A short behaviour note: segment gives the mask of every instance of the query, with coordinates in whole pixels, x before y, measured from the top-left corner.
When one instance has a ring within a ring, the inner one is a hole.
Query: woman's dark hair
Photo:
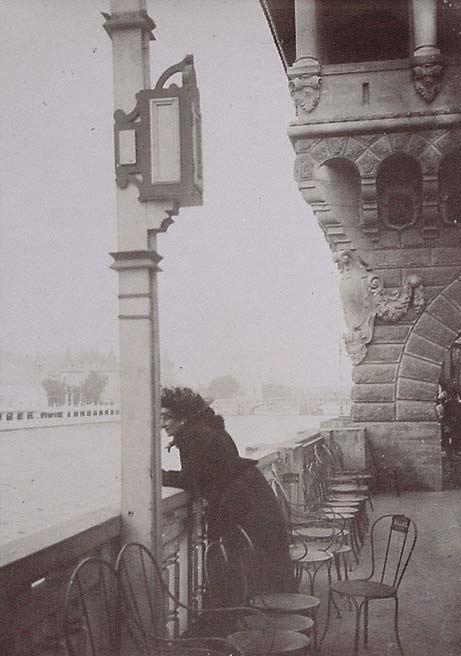
[[[162,388],[161,397],[161,407],[168,410],[175,419],[182,420],[186,420],[198,415],[209,408],[209,403],[199,394],[194,392],[189,388],[174,387],[170,388]]]

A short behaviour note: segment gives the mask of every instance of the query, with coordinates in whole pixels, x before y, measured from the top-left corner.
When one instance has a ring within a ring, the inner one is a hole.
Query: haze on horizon
[[[250,385],[271,382],[303,387],[334,386],[348,382],[350,368],[339,351],[344,325],[337,287],[338,276],[322,233],[293,180],[293,152],[285,131],[294,112],[281,65],[257,1],[238,0],[150,0],[147,7],[157,26],[152,47],[152,83],[167,67],[193,52],[201,95],[205,196],[204,207],[183,209],[166,234],[159,236],[159,251],[163,258],[159,280],[161,341],[162,349],[191,385],[206,384],[215,376],[230,374]],[[0,9],[2,44],[0,75],[4,101],[1,107],[0,222],[0,300],[4,313],[0,331],[0,350],[30,356],[93,348],[106,352],[117,345],[117,280],[108,253],[116,250],[112,128],[112,65],[110,40],[103,29],[101,11],[110,12],[110,0],[4,0]]]

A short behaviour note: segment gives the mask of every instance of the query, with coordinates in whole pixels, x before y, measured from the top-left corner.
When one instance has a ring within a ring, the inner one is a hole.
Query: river
[[[0,542],[6,542],[35,532],[78,515],[104,506],[118,505],[120,497],[120,422],[110,422],[22,429],[11,431],[0,431]],[[226,418],[226,427],[234,438],[242,455],[259,456],[253,449],[263,449],[278,444],[295,441],[299,431],[315,432],[325,416],[304,416],[252,415],[248,416],[230,416]],[[168,453],[166,448],[162,448],[163,468],[172,469],[179,467],[179,461],[176,449]],[[167,447],[164,439],[162,447]],[[246,451],[249,446],[252,452]]]

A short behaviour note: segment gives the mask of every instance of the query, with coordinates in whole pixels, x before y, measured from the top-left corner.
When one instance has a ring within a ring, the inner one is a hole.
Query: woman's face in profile
[[[160,416],[161,418],[161,425],[162,429],[164,429],[168,436],[173,437],[176,433],[182,423],[179,419],[177,419],[173,416],[169,410],[162,408]]]

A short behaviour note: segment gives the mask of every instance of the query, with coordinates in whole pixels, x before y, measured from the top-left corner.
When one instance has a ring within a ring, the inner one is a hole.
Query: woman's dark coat
[[[182,470],[163,472],[163,485],[186,489],[194,500],[202,498],[208,501],[207,516],[208,540],[213,541],[220,537],[235,543],[235,528],[239,525],[248,533],[255,547],[257,571],[254,578],[258,583],[258,591],[269,591],[278,592],[294,590],[293,569],[289,555],[289,540],[287,528],[277,500],[269,484],[257,467],[257,461],[240,457],[234,441],[225,430],[223,418],[216,415],[209,408],[184,425],[175,437],[173,444],[179,448]]]

